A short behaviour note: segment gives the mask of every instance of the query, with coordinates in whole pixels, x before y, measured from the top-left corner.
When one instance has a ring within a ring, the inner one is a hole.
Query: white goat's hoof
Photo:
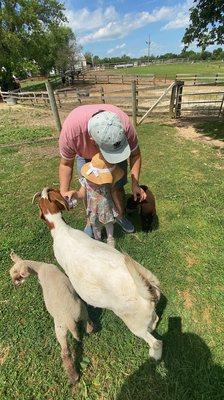
[[[154,345],[154,346],[150,348],[149,352],[149,356],[157,361],[161,359],[162,355],[162,341],[158,340],[157,341]]]

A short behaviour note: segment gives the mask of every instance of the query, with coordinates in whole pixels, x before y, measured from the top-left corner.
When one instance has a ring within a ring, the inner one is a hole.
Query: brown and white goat
[[[54,265],[30,260],[24,260],[12,251],[10,255],[14,264],[10,271],[10,275],[14,284],[17,286],[21,285],[28,277],[32,273],[37,274],[39,282],[42,288],[44,300],[46,308],[54,320],[56,337],[61,347],[61,355],[64,368],[71,384],[75,384],[79,377],[77,372],[73,365],[73,358],[70,356],[66,336],[68,331],[70,331],[74,338],[79,342],[79,337],[77,331],[76,324],[79,320],[83,322],[87,333],[92,332],[92,324],[89,319],[87,310],[84,303],[82,301],[77,295],[67,276]]]
[[[150,346],[149,355],[157,360],[161,358],[162,350],[162,342],[154,338],[151,333],[155,329],[158,318],[155,311],[155,305],[160,296],[159,281],[153,274],[128,256],[102,242],[97,241],[87,236],[84,232],[72,228],[66,224],[61,215],[61,211],[68,208],[65,201],[58,190],[44,188],[42,193],[38,193],[33,197],[38,200],[38,204],[40,209],[40,215],[45,221],[50,229],[53,240],[53,247],[55,256],[58,262],[65,271],[79,296],[87,303],[95,307],[107,308],[111,310],[124,321],[127,326],[135,335],[144,339]]]

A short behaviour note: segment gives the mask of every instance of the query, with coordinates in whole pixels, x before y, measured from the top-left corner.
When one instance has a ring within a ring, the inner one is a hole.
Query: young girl
[[[97,240],[101,240],[102,227],[105,226],[107,235],[107,243],[114,247],[114,243],[113,232],[115,219],[118,215],[111,197],[110,189],[115,183],[123,177],[124,172],[119,166],[110,164],[104,160],[103,156],[99,153],[92,158],[91,162],[84,164],[81,170],[82,178],[80,179],[81,187],[73,196],[77,199],[87,199],[87,209],[86,209],[88,218],[93,230],[94,238]]]

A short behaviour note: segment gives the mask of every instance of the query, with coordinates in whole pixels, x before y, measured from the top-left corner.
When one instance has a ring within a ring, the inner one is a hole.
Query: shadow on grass
[[[207,136],[211,137],[213,139],[217,139],[223,141],[224,141],[224,121],[220,121],[216,120],[217,121],[208,121],[203,123],[197,124],[195,126],[196,131],[201,134]]]
[[[121,388],[116,400],[148,400],[152,399],[157,400],[219,400],[223,399],[224,377],[224,371],[220,366],[213,364],[210,350],[202,339],[198,335],[191,333],[183,333],[181,327],[181,317],[173,317],[169,319],[169,326],[168,331],[162,338],[164,347],[163,350],[163,362],[167,373],[162,370],[161,366],[152,360],[146,362],[133,374],[127,379]]]

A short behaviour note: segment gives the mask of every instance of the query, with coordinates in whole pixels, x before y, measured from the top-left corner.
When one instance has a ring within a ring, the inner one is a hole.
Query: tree
[[[214,50],[213,51],[213,57],[215,60],[219,60],[224,59],[224,50],[220,47]]]
[[[186,30],[182,40],[184,44],[188,47],[190,43],[195,41],[197,45],[205,49],[206,45],[217,44],[224,44],[224,0],[194,0],[195,6],[190,9],[190,25]]]
[[[12,75],[18,66],[30,61],[38,64],[41,68],[43,72],[47,72],[52,68],[57,50],[57,40],[61,45],[60,36],[63,28],[62,23],[66,21],[64,14],[64,8],[63,4],[56,0],[6,0],[0,2],[0,74],[2,70],[4,74],[2,85],[4,90],[12,89]]]

